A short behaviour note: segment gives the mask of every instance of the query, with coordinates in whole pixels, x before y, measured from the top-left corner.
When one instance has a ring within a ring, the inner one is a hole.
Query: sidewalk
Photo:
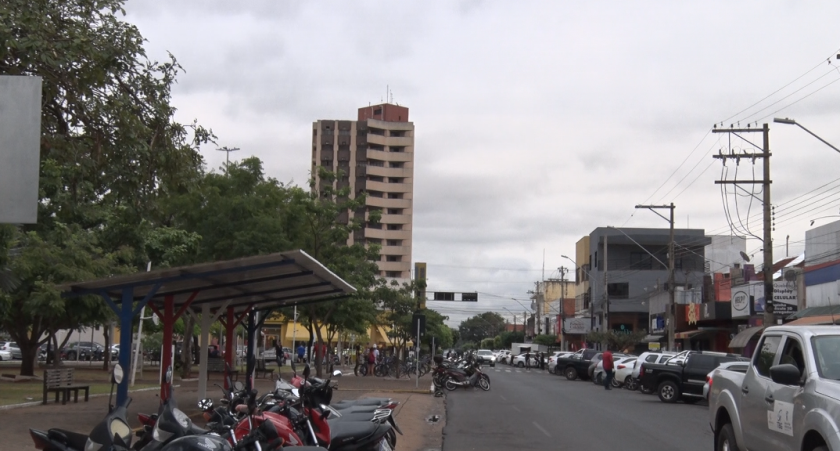
[[[445,423],[445,412],[443,398],[434,398],[429,392],[431,381],[429,376],[420,379],[420,389],[415,389],[415,381],[405,379],[397,380],[369,377],[344,376],[336,379],[340,388],[334,392],[334,400],[354,399],[362,396],[390,397],[402,402],[396,411],[396,420],[405,435],[398,437],[398,450],[403,451],[422,451],[430,449],[440,449],[442,442],[442,429]],[[91,397],[89,402],[28,406],[1,411],[4,419],[2,429],[4,437],[2,449],[33,449],[34,445],[29,435],[29,428],[42,429],[61,428],[86,434],[104,417],[108,408],[108,395]],[[190,415],[198,425],[203,426],[204,422],[197,407],[197,380],[176,382],[179,386],[173,389],[179,409]],[[128,422],[132,428],[140,427],[137,417],[137,412],[156,413],[159,405],[158,390],[131,392],[132,403],[129,408]],[[208,397],[218,399],[222,393],[212,383],[221,383],[221,377],[214,375],[208,383]],[[273,389],[273,381],[269,379],[256,379],[255,385],[260,394]],[[426,423],[426,418],[437,414],[442,420],[435,424]],[[285,367],[282,376],[287,379],[292,375]]]

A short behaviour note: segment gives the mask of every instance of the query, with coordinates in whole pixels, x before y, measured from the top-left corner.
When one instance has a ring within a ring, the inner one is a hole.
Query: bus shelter
[[[161,357],[161,368],[172,366],[173,323],[188,311],[201,313],[200,345],[202,354],[199,370],[199,399],[206,397],[207,381],[207,349],[209,345],[209,328],[214,321],[220,320],[226,329],[226,346],[224,357],[229,367],[235,365],[234,330],[246,318],[248,345],[246,349],[246,384],[250,387],[255,349],[255,332],[258,325],[256,311],[341,299],[351,296],[355,289],[305,252],[293,251],[131,274],[90,281],[62,285],[60,289],[64,298],[92,295],[100,296],[117,315],[120,327],[120,350],[132,350],[134,320],[145,305],[159,316],[163,329],[163,349]],[[127,400],[129,378],[125,378],[117,387],[117,405]],[[119,363],[123,368],[130,368],[131,352],[120,352]],[[164,377],[161,383],[161,401],[165,400],[169,391]]]

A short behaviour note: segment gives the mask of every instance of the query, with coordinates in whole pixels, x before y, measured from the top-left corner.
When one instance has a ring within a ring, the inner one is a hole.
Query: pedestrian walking
[[[376,361],[376,352],[375,354],[376,349],[375,348],[371,348],[368,353],[367,361],[368,363],[368,368],[367,375],[369,376],[373,376],[374,374],[374,368]]]
[[[527,353],[526,351],[525,359],[526,369],[530,369],[530,351],[528,351]]]
[[[302,343],[300,344],[297,349],[297,357],[298,363],[302,363],[304,361],[304,357],[306,350]]]
[[[282,367],[284,363],[283,361],[284,359],[284,354],[282,348],[278,343],[276,339],[273,342],[273,347],[275,351],[275,357],[278,367]]]
[[[540,370],[544,370],[545,368],[545,353],[540,353],[540,360],[539,364],[540,366]]]
[[[611,383],[614,376],[614,364],[613,355],[611,351],[609,345],[602,355],[602,359],[603,367],[605,371],[606,375],[604,379],[604,385],[606,390],[611,390]]]

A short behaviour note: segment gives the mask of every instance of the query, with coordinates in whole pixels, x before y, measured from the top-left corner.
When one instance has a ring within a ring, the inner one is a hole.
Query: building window
[[[385,178],[381,176],[373,176],[369,175],[368,178],[369,181],[378,182],[384,182],[385,180]]]
[[[387,198],[392,199],[402,199],[403,197],[403,193],[388,193],[388,194]]]
[[[402,225],[400,224],[388,224],[387,226],[387,230],[391,230],[393,231],[398,230],[402,230]]]
[[[384,136],[385,134],[385,130],[381,129],[373,128],[369,128],[368,133],[371,134],[380,136]]]
[[[389,167],[392,168],[403,168],[404,166],[404,162],[389,162]]]
[[[389,183],[404,183],[405,178],[397,177],[389,177],[388,180]]]
[[[607,288],[609,298],[614,299],[627,299],[629,296],[629,283],[626,282],[622,283],[608,283]]]
[[[387,214],[398,215],[402,214],[403,210],[403,209],[394,208],[391,208],[387,209]]]
[[[384,193],[379,191],[368,191],[367,194],[371,197],[379,198],[383,198],[384,197]]]
[[[404,137],[406,133],[406,131],[404,130],[391,130],[390,132],[390,136],[393,137]]]
[[[384,161],[371,159],[369,160],[368,161],[368,166],[380,167],[384,167]]]
[[[401,260],[401,256],[397,255],[390,255],[386,256],[386,261],[389,262],[400,262]]]
[[[385,271],[386,277],[393,278],[400,278],[401,274],[399,271]]]
[[[387,246],[401,246],[402,242],[402,240],[387,240],[386,242]]]
[[[370,150],[379,151],[384,151],[385,149],[383,145],[373,144],[369,144],[368,147]]]
[[[378,109],[373,110],[373,115],[381,115],[382,113],[382,109],[380,108],[376,108]]]
[[[397,152],[401,153],[405,151],[405,147],[403,146],[389,146],[389,151],[392,152]]]
[[[371,238],[367,238],[366,243],[370,245],[371,244],[380,245],[382,244],[382,240],[380,239]]]
[[[382,229],[382,224],[380,223],[372,223],[368,222],[366,227],[370,229]]]

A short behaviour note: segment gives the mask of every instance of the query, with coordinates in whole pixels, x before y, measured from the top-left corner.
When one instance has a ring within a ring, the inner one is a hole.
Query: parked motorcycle
[[[126,419],[128,405],[132,402],[129,397],[122,405],[116,407],[111,404],[114,386],[122,381],[124,375],[121,366],[117,364],[113,370],[111,392],[109,396],[109,412],[101,422],[93,429],[89,435],[85,435],[62,429],[54,428],[45,432],[30,428],[30,434],[37,449],[48,451],[92,451],[118,449],[127,449],[131,441],[131,430]]]
[[[481,366],[479,362],[469,358],[459,364],[447,365],[442,359],[438,360],[436,356],[437,365],[433,379],[433,383],[438,387],[444,387],[451,392],[459,387],[478,387],[485,391],[490,391],[490,380],[488,375],[481,371]]]

